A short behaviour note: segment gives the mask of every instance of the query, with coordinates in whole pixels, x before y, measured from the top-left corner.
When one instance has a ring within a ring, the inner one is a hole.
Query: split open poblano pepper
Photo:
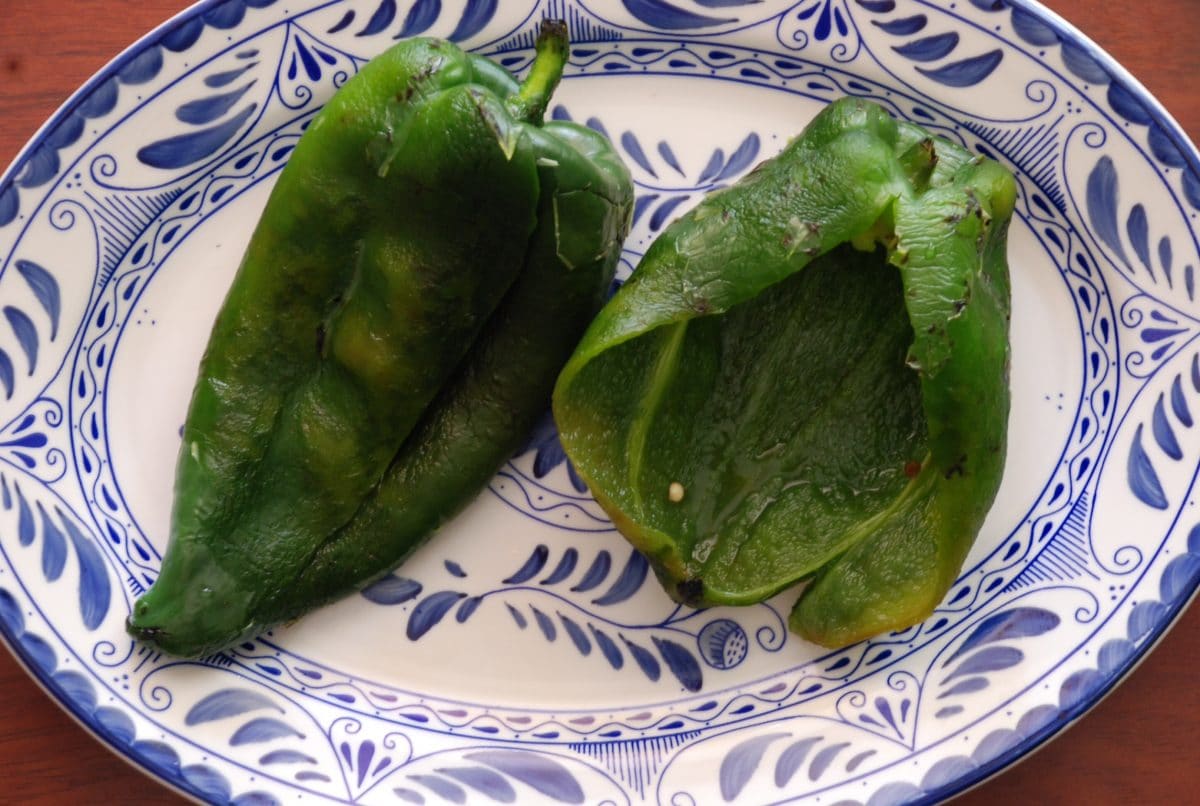
[[[632,191],[628,171],[603,136],[579,125],[541,119],[568,55],[565,24],[545,22],[529,74],[519,87],[504,69],[447,42],[424,38],[401,42],[363,67],[314,118],[282,171],[211,333],[183,432],[169,542],[158,581],[135,604],[127,626],[133,634],[179,656],[205,655],[355,590],[393,569],[478,492],[544,413],[555,378],[609,287],[630,218]]]
[[[1005,168],[889,116],[881,107],[847,98],[828,106],[784,151],[729,188],[712,194],[661,234],[628,281],[598,315],[560,376],[553,409],[566,453],[623,534],[647,556],[670,595],[696,606],[757,603],[804,579],[809,581],[790,616],[791,629],[831,648],[919,622],[933,611],[957,576],[999,488],[1007,445],[1010,293],[1005,244],[1017,186]]]

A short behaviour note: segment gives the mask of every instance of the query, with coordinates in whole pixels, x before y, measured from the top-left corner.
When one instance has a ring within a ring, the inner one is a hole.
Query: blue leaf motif
[[[657,174],[648,159],[637,137],[631,131],[625,131],[620,138],[620,143],[630,157],[644,170],[652,176],[657,178]]]
[[[872,24],[885,32],[894,36],[906,36],[914,34],[924,29],[928,21],[926,16],[921,14],[883,22],[873,20]]]
[[[489,769],[482,767],[453,767],[451,768],[438,768],[436,772],[454,780],[488,797],[494,801],[502,803],[515,803],[517,796],[516,792],[504,777]]]
[[[66,546],[66,540],[62,532],[53,522],[40,503],[36,505],[41,519],[42,529],[42,573],[48,581],[55,581],[60,577],[64,569],[67,555]]]
[[[353,22],[356,17],[356,11],[353,9],[348,9],[340,20],[327,30],[327,33],[336,33],[348,27]]]
[[[566,460],[566,455],[555,433],[537,448],[533,465],[534,476],[539,479],[543,478]]]
[[[411,640],[416,641],[440,622],[447,613],[460,599],[464,598],[466,594],[453,591],[441,591],[424,598],[414,609],[407,625],[406,636]]]
[[[665,162],[678,173],[682,176],[686,176],[669,144],[665,141],[660,141],[658,145],[658,152]]]
[[[549,758],[530,751],[500,750],[489,750],[472,753],[465,757],[469,760],[483,764],[496,770],[531,787],[540,793],[559,802],[575,804],[584,802],[584,793],[582,788],[566,767]]]
[[[1164,396],[1160,393],[1154,408],[1152,418],[1152,432],[1157,443],[1167,456],[1174,460],[1178,461],[1183,458],[1183,452],[1171,427],[1166,415],[1164,405]]]
[[[605,549],[601,549],[592,564],[585,573],[581,581],[570,589],[573,592],[579,593],[588,591],[600,585],[607,576],[611,568],[611,554]]]
[[[11,360],[6,351],[0,350],[0,383],[2,383],[5,389],[6,399],[11,399],[14,390],[15,378],[15,369]]]
[[[957,46],[959,42],[959,35],[955,32],[948,32],[918,39],[900,46],[893,46],[893,50],[900,55],[912,61],[925,62],[931,62],[943,58],[951,53]]]
[[[208,76],[204,79],[204,83],[208,88],[216,89],[232,83],[248,71],[257,65],[257,61],[237,68],[212,74]]]
[[[474,596],[463,600],[459,606],[455,616],[457,623],[465,623],[477,609],[482,601],[482,597]]]
[[[565,629],[568,636],[582,656],[586,656],[590,655],[592,648],[591,643],[583,630],[576,622],[559,612],[558,616]]]
[[[945,678],[944,682],[948,682],[959,677],[1003,670],[1018,665],[1024,658],[1024,654],[1016,648],[1004,646],[996,646],[983,649],[966,659]]]
[[[647,208],[659,198],[659,194],[646,194],[644,195],[638,195],[635,200],[634,208],[632,217],[632,221],[635,225],[639,221]]]
[[[839,753],[850,745],[844,742],[827,746],[818,752],[814,757],[809,769],[809,778],[814,781],[820,779]]]
[[[36,368],[38,354],[39,340],[36,327],[30,318],[21,310],[13,306],[5,306],[3,312],[18,342],[26,356],[29,366],[28,374],[32,375]]]
[[[428,788],[442,799],[454,804],[466,804],[466,792],[456,784],[436,776],[425,774],[413,774],[406,777]]]
[[[1143,425],[1139,424],[1135,432],[1126,465],[1127,483],[1130,489],[1139,500],[1153,508],[1165,510],[1169,505],[1160,481],[1151,461],[1142,444]]]
[[[722,760],[718,773],[721,795],[726,802],[736,799],[753,776],[766,750],[772,743],[791,735],[778,732],[759,736],[743,741],[731,749]]]
[[[686,690],[693,692],[699,691],[703,683],[701,667],[693,654],[681,645],[670,640],[652,637],[653,642],[669,668]]]
[[[782,752],[777,760],[774,779],[777,787],[782,789],[802,766],[810,750],[817,744],[822,741],[824,737],[810,737],[797,741],[790,745]]]
[[[284,711],[269,698],[258,692],[246,689],[228,688],[213,693],[203,698],[190,709],[185,718],[185,725],[193,726],[265,708],[281,712]]]
[[[434,24],[441,12],[441,0],[418,0],[411,8],[406,16],[402,27],[396,38],[404,38],[421,34]]]
[[[304,734],[287,724],[277,719],[266,717],[261,717],[250,720],[237,729],[229,741],[231,746],[241,746],[249,744],[263,743],[282,738],[288,738],[293,737],[301,739],[305,738]]]
[[[31,545],[37,535],[31,509],[19,487],[16,488],[18,503],[18,537],[20,545],[25,546]]]
[[[361,593],[363,597],[377,604],[386,605],[394,605],[409,601],[419,596],[422,591],[422,585],[415,580],[391,574],[364,588]]]
[[[549,554],[549,548],[544,544],[538,544],[520,569],[509,577],[503,580],[503,584],[518,585],[527,582],[535,576],[545,567]]]
[[[589,629],[595,641],[601,652],[614,670],[618,670],[622,668],[624,664],[624,657],[617,646],[608,635],[589,623]]]
[[[78,559],[80,568],[79,595],[79,602],[82,619],[86,627],[90,630],[96,629],[107,614],[111,599],[111,585],[106,565],[102,555],[91,537],[87,536],[68,518],[59,512]]]
[[[702,171],[698,180],[699,184],[703,185],[714,179],[721,169],[724,164],[724,154],[721,148],[717,148],[713,152],[708,162]]]
[[[540,582],[541,585],[555,585],[568,578],[575,568],[578,560],[578,550],[573,547],[569,547],[564,553],[554,571],[547,577]]]
[[[299,751],[290,749],[281,749],[267,753],[259,758],[259,764],[263,765],[280,764],[316,764],[317,760],[310,756]]]
[[[15,265],[19,273],[23,277],[41,306],[49,316],[51,321],[51,341],[56,338],[58,330],[61,312],[61,297],[59,285],[53,276],[43,267],[29,260],[18,260]]]
[[[511,604],[506,603],[506,607],[516,623],[519,629],[524,630],[527,626],[528,623],[524,615]]]
[[[595,605],[608,606],[622,602],[632,597],[640,589],[646,578],[649,568],[648,563],[642,554],[634,549],[618,578],[604,595],[592,601]]]
[[[458,42],[469,38],[480,32],[496,13],[498,0],[468,0],[461,17],[454,30],[449,34],[448,39],[454,42]]]
[[[137,153],[138,160],[152,167],[163,169],[176,169],[195,163],[212,155],[234,137],[238,131],[257,109],[257,104],[250,104],[230,120],[205,129],[156,141],[140,149]]]
[[[1153,279],[1154,274],[1149,255],[1149,232],[1148,219],[1143,205],[1137,203],[1131,210],[1126,223],[1126,231],[1135,252]]]
[[[557,634],[557,630],[552,620],[544,613],[535,607],[530,606],[537,624],[547,641],[552,642],[556,640]]]
[[[1182,387],[1182,377],[1178,374],[1172,383],[1171,392],[1171,402],[1172,410],[1181,423],[1186,428],[1191,428],[1194,422],[1185,398]]]
[[[985,80],[999,65],[1003,58],[1003,50],[996,49],[980,55],[954,62],[935,69],[917,67],[918,72],[937,82],[950,87],[963,88],[975,85]]]
[[[978,692],[989,687],[989,681],[984,677],[970,677],[950,687],[950,688],[938,695],[938,699],[942,699],[947,697]]]
[[[661,676],[661,667],[656,658],[646,649],[630,641],[623,636],[620,636],[636,662],[643,672],[652,682],[656,682]]]
[[[687,30],[734,22],[737,18],[719,18],[695,13],[661,0],[621,0],[628,12],[641,21],[657,28],[669,30]]]
[[[321,68],[312,54],[298,35],[294,39],[296,52],[304,69],[306,74],[311,81],[316,81],[320,79],[321,75]]]
[[[239,89],[181,104],[176,110],[176,118],[182,122],[194,125],[204,125],[217,120],[229,111],[245,94],[256,83],[252,81]]]
[[[687,195],[680,195],[669,198],[656,208],[649,221],[649,227],[652,232],[658,231],[669,218],[676,209],[691,197]]]
[[[1097,235],[1124,263],[1128,263],[1121,241],[1117,220],[1117,206],[1119,198],[1118,179],[1114,162],[1110,157],[1104,156],[1099,159],[1089,175],[1086,187],[1086,206],[1094,229]]]
[[[375,35],[390,25],[396,15],[397,9],[395,0],[382,0],[365,26],[355,35],[360,37]]]
[[[760,140],[756,133],[750,133],[739,145],[715,179],[715,181],[724,181],[732,178],[749,167],[757,156],[760,149]]]
[[[998,641],[1042,635],[1058,627],[1061,622],[1059,615],[1045,609],[1028,607],[1018,607],[991,615],[980,622],[962,644],[942,665],[947,666],[955,660],[976,648]]]

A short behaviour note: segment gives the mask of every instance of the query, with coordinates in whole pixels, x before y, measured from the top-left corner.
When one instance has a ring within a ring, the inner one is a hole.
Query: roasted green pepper
[[[784,151],[729,188],[712,194],[661,233],[633,274],[589,328],[557,382],[553,409],[565,450],[617,527],[648,559],[671,596],[695,606],[757,603],[804,579],[810,581],[794,608],[789,624],[800,636],[834,648],[926,618],[953,583],[997,493],[1007,446],[1010,295],[1005,240],[1017,188],[1009,171],[858,99],[843,99],[827,107]]]
[[[339,90],[308,127],[280,175],[210,336],[183,431],[169,542],[158,581],[135,604],[128,623],[131,633],[179,656],[208,654],[343,595],[389,572],[477,493],[545,411],[556,375],[604,298],[629,224],[632,194],[628,171],[602,136],[579,125],[541,120],[568,55],[565,24],[545,22],[529,75],[519,87],[501,67],[433,38],[404,41],[373,60]]]

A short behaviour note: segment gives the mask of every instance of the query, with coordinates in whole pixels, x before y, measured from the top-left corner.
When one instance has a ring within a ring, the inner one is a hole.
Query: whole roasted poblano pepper
[[[554,379],[607,290],[629,222],[632,197],[628,171],[601,135],[573,123],[541,121],[566,59],[566,26],[544,23],[529,76],[519,88],[505,70],[441,40],[405,40],[365,65],[315,117],[280,175],[211,334],[183,432],[169,542],[158,581],[133,607],[129,631],[173,654],[195,656],[209,653],[355,590],[391,570],[476,494],[544,413]]]
[[[955,579],[998,491],[1006,450],[1009,299],[1005,238],[1017,191],[1013,178],[1002,166],[894,119],[872,103],[846,98],[825,109],[795,141],[732,187],[713,194],[665,230],[586,333],[555,387],[554,411],[566,452],[623,534],[646,554],[670,595],[698,606],[759,602],[802,580],[811,580],[791,614],[791,628],[812,641],[834,647],[921,621],[933,610]]]

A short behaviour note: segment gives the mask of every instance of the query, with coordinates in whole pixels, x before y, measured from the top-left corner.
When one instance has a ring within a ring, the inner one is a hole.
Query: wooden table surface
[[[1023,762],[961,798],[963,806],[998,806],[1025,802],[1101,804],[1191,802],[1200,781],[1193,743],[1200,728],[1200,607],[1193,607],[1135,673],[1071,730]],[[25,141],[73,90],[128,44],[187,5],[183,0],[4,0],[0,5],[0,167],[9,164]],[[121,761],[76,724],[48,698],[5,651],[0,653],[0,802],[29,804],[94,803],[176,804],[181,799]],[[1200,0],[1155,0],[1143,4],[1110,0],[1047,0],[1047,5],[1081,29],[1138,77],[1178,120],[1193,140],[1200,140],[1200,51],[1195,44],[1200,32]]]

